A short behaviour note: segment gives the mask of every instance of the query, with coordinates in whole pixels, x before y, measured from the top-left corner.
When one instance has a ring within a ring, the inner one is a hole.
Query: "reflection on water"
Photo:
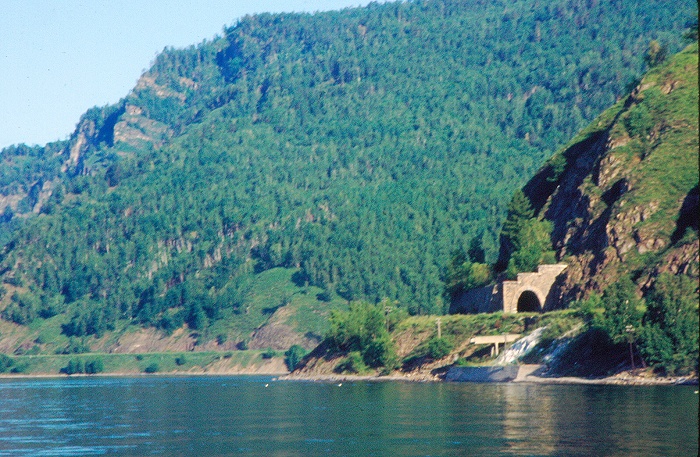
[[[140,378],[95,378],[0,381],[0,456],[29,455],[225,455],[285,456],[319,455],[352,456],[512,455],[517,456],[618,456],[697,455],[698,399],[693,387],[550,386],[514,384],[466,384],[348,383],[274,382],[264,377],[144,377]]]
[[[553,398],[542,393],[541,389],[533,389],[521,388],[517,385],[507,384],[502,386],[504,406],[503,433],[508,443],[507,452],[517,455],[539,454],[552,455],[556,449],[556,427],[554,423],[554,411]]]

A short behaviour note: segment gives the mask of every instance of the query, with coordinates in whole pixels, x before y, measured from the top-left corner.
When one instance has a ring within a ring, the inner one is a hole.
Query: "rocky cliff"
[[[553,293],[562,305],[602,290],[623,274],[630,274],[642,294],[650,289],[656,277],[664,271],[698,278],[698,48],[695,44],[650,70],[629,96],[604,113],[566,147],[552,158],[523,189],[538,214],[553,223],[552,242],[558,258],[570,266],[554,286]]]

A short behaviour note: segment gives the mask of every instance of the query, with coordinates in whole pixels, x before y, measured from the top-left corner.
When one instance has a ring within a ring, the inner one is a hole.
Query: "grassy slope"
[[[265,351],[254,351],[211,352],[170,352],[139,354],[118,354],[94,353],[63,355],[29,355],[13,357],[14,364],[8,369],[6,374],[31,375],[59,375],[70,361],[80,361],[84,364],[96,360],[102,360],[105,374],[133,374],[145,373],[148,367],[157,366],[156,373],[189,374],[208,373],[206,374],[235,373],[250,374],[255,373],[282,373],[286,370],[281,354],[276,354],[270,359]]]
[[[492,314],[440,316],[442,337],[449,341],[454,348],[449,355],[439,360],[432,360],[427,352],[428,341],[437,336],[436,316],[412,316],[398,323],[392,333],[403,367],[394,374],[425,373],[442,369],[455,363],[471,365],[489,364],[493,362],[489,346],[470,344],[470,339],[477,335],[494,335],[506,333],[519,333],[526,334],[541,326],[548,325],[550,329],[546,336],[547,342],[580,324],[581,320],[574,311],[558,311],[540,315],[528,313],[514,315]],[[104,365],[104,373],[136,374],[143,373],[149,365],[157,364],[159,373],[279,373],[285,370],[282,351],[271,352],[267,350],[224,351],[219,350],[174,351],[139,353],[112,353],[100,351],[81,354],[53,354],[44,350],[41,354],[13,356],[14,364],[7,372],[13,369],[24,375],[58,375],[70,360],[80,360],[84,363],[100,359]],[[312,369],[306,370],[306,374],[331,374],[345,356],[340,354],[319,359]],[[175,362],[180,357],[181,364]],[[272,359],[265,358],[272,354]]]
[[[475,336],[514,333],[526,335],[538,328],[547,326],[547,330],[543,333],[539,353],[532,354],[528,363],[538,363],[554,340],[573,330],[567,337],[571,337],[584,321],[575,310],[566,310],[541,314],[533,313],[508,314],[498,313],[471,315],[429,316],[412,316],[398,323],[391,333],[391,337],[395,344],[401,367],[389,374],[396,375],[410,375],[429,376],[443,372],[453,364],[464,365],[491,365],[495,359],[491,355],[491,345],[474,345],[469,342]],[[321,344],[309,357],[299,371],[302,376],[330,375],[337,372],[338,365],[345,361],[347,354],[332,352]],[[437,318],[441,320],[441,336],[449,342],[452,347],[448,355],[438,360],[432,359],[429,354],[428,345],[431,340],[437,337]],[[383,370],[368,370],[365,374],[379,374]]]
[[[640,84],[639,91],[632,99],[632,105],[628,108],[621,102],[607,111],[577,138],[587,136],[602,128],[609,128],[611,120],[616,119],[610,128],[610,143],[622,145],[612,148],[606,158],[608,162],[617,161],[616,166],[630,183],[630,189],[619,204],[618,212],[625,212],[624,207],[652,207],[651,216],[634,223],[634,229],[643,237],[654,237],[663,239],[669,245],[682,200],[698,182],[698,47],[696,43],[669,59],[667,63],[648,72]],[[647,127],[642,133],[630,127],[640,112],[649,112],[647,122],[637,121]],[[584,192],[599,196],[605,190],[589,179],[584,186]],[[629,259],[629,264],[644,263],[633,255]],[[600,202],[602,212],[604,203]]]
[[[273,313],[286,307],[288,312],[278,322],[288,325],[298,332],[303,333],[309,332],[319,337],[324,336],[329,327],[327,318],[331,309],[344,305],[345,301],[336,296],[332,297],[330,302],[322,302],[318,297],[324,290],[313,286],[300,286],[294,283],[292,277],[297,270],[280,268],[275,268],[266,271],[256,276],[254,285],[248,297],[247,303],[249,304],[251,312],[258,316],[256,320],[250,320],[243,325],[239,327],[239,331],[248,332],[255,330],[266,322],[266,317],[274,317]],[[230,324],[241,325],[237,322]],[[283,302],[287,304],[281,306]]]
[[[83,345],[94,351],[103,352],[186,351],[192,348],[197,350],[228,351],[237,349],[237,345],[242,342],[248,343],[255,332],[267,325],[285,326],[288,336],[309,347],[310,341],[322,339],[328,329],[328,316],[331,310],[342,306],[347,302],[334,295],[329,302],[321,301],[318,296],[323,290],[312,286],[299,286],[292,281],[294,269],[275,268],[256,275],[246,297],[247,309],[234,319],[221,319],[203,333],[191,331],[185,327],[177,330],[170,335],[166,335],[154,329],[144,329],[126,320],[117,321],[116,328],[100,337],[70,338],[61,333],[61,326],[69,321],[70,314],[60,314],[49,319],[37,319],[28,326],[21,326],[0,320],[0,353],[20,355],[52,355],[64,351],[72,345]],[[263,335],[256,338],[256,347],[261,348],[270,347],[277,350],[287,350]]]
[[[670,58],[668,64],[651,70],[641,82],[639,94],[635,97],[635,103],[614,126],[611,132],[612,141],[628,136],[629,140],[625,145],[615,148],[614,155],[630,164],[632,169],[631,178],[636,185],[629,195],[629,203],[633,205],[660,205],[651,219],[639,223],[637,228],[669,238],[672,232],[678,211],[678,203],[698,181],[697,161],[698,157],[698,47],[696,43],[677,55]],[[631,119],[641,110],[646,110],[650,116],[648,135],[630,131]]]

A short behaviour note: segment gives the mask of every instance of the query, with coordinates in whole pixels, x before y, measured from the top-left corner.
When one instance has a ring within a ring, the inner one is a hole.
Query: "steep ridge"
[[[643,293],[651,289],[656,277],[665,272],[698,277],[698,49],[696,43],[651,70],[629,96],[604,113],[557,155],[523,188],[539,215],[553,222],[552,242],[559,258],[569,266],[555,286],[554,303],[562,305],[600,291],[617,280],[623,274],[629,274]]]

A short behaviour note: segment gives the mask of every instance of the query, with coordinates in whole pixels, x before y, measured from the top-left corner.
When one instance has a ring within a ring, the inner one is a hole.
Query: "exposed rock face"
[[[124,104],[119,104],[100,108],[93,108],[84,114],[81,118],[70,140],[69,145],[66,149],[63,154],[67,156],[63,166],[62,171],[73,170],[83,174],[89,171],[85,169],[85,162],[90,152],[98,149],[101,143],[105,143],[110,146],[114,144],[114,125],[124,113]]]
[[[316,335],[308,334],[301,334],[290,325],[289,320],[295,313],[287,306],[283,306],[275,311],[266,324],[254,331],[248,344],[248,349],[265,349],[270,348],[275,350],[282,351],[289,349],[293,345],[299,345],[308,350],[315,348],[321,341],[321,337]]]
[[[676,56],[668,63],[650,72],[629,98],[607,111],[560,154],[566,159],[566,168],[556,177],[552,165],[546,165],[523,189],[539,215],[553,222],[552,243],[559,259],[568,264],[568,268],[553,287],[552,294],[562,304],[588,296],[593,291],[600,292],[623,274],[629,273],[644,293],[651,288],[657,276],[663,272],[698,276],[697,201],[698,164],[697,71],[697,46]],[[694,112],[686,107],[695,105]]]
[[[184,103],[185,95],[157,84],[154,77],[149,74],[143,74],[139,80],[132,94],[115,106],[91,109],[82,117],[71,137],[69,145],[64,152],[66,158],[62,171],[75,170],[79,173],[89,173],[84,164],[91,150],[99,149],[100,143],[104,142],[111,146],[117,143],[124,143],[134,147],[149,145],[157,148],[163,145],[166,140],[172,137],[173,133],[170,127],[164,123],[149,117],[149,113],[141,105],[137,96],[139,92],[150,92],[160,99],[173,98],[180,103]],[[184,82],[184,86],[188,86],[188,82]]]
[[[166,125],[148,118],[144,114],[142,109],[136,105],[126,104],[125,113],[114,127],[114,139],[115,143],[122,142],[135,147],[142,146],[144,143],[159,147],[163,144],[166,139],[170,137],[172,133]]]
[[[93,137],[95,134],[95,123],[89,120],[85,120],[79,124],[69,150],[69,154],[68,165],[76,165],[82,154],[87,146],[88,139]]]
[[[300,345],[308,350],[313,348],[321,342],[317,339],[302,335],[295,331],[291,326],[277,322],[264,325],[254,333],[249,344],[249,349],[263,349],[270,348],[276,350],[283,351],[288,349],[293,345]]]
[[[699,276],[698,265],[698,259],[699,245],[697,237],[692,243],[682,245],[666,252],[662,260],[658,263],[638,281],[643,291],[649,290],[652,286],[656,277],[662,273],[683,274],[697,278]]]
[[[114,143],[121,142],[136,147],[148,144],[156,148],[160,147],[173,136],[172,129],[167,124],[153,118],[145,107],[139,105],[138,93],[150,93],[158,99],[174,99],[179,104],[183,104],[186,98],[184,94],[162,85],[157,84],[154,75],[147,73],[141,76],[133,92],[126,100],[124,113],[114,127]],[[181,83],[187,87],[196,87],[196,83],[188,84],[189,81]]]

